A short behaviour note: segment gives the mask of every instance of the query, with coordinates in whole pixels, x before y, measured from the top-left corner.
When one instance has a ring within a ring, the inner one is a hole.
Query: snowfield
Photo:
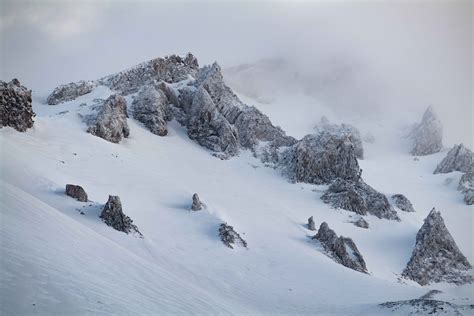
[[[365,159],[360,160],[364,181],[388,196],[401,192],[411,200],[416,212],[408,213],[397,210],[402,222],[366,216],[370,229],[361,229],[350,222],[358,217],[355,213],[333,209],[319,199],[327,186],[291,183],[278,170],[267,167],[245,150],[230,160],[219,160],[207,150],[189,139],[184,128],[174,121],[169,124],[169,134],[163,138],[154,135],[133,119],[129,117],[130,137],[116,145],[87,133],[79,114],[88,115],[96,97],[104,99],[112,92],[106,88],[100,87],[90,94],[56,106],[49,106],[34,99],[33,108],[37,114],[34,127],[22,134],[9,127],[0,129],[1,172],[0,207],[0,315],[175,314],[223,315],[230,314],[287,314],[360,315],[405,314],[410,311],[383,309],[377,305],[383,302],[416,299],[433,289],[444,291],[434,297],[455,304],[474,304],[474,285],[435,284],[423,287],[414,282],[399,278],[413,250],[417,231],[432,208],[440,210],[448,228],[460,249],[470,262],[474,262],[473,232],[474,208],[463,203],[463,197],[456,188],[462,173],[432,174],[448,150],[414,160],[404,143],[401,125],[357,121],[363,136],[368,130],[376,137],[375,144],[364,143]],[[305,228],[309,216],[314,217],[317,228],[324,220],[339,235],[352,238],[366,261],[369,274],[359,273],[336,263],[323,253],[319,244],[309,238],[316,233]],[[290,135],[299,138],[311,131],[321,117],[304,116],[308,100],[302,99],[295,112],[282,103],[262,104],[243,98],[244,103],[254,104]],[[126,215],[130,216],[143,234],[143,239],[116,231],[97,218],[109,195],[119,195]],[[218,226],[226,221],[248,242],[248,248],[229,249],[218,238]],[[81,203],[63,194],[67,183],[83,186],[92,202]],[[192,195],[195,191],[208,208],[202,211],[190,212]]]

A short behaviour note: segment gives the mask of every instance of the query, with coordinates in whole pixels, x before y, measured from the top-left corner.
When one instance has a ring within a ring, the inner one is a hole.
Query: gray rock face
[[[86,202],[88,201],[88,197],[86,192],[85,191],[82,187],[77,185],[67,184],[65,194],[81,202]]]
[[[361,217],[362,218],[360,218],[354,222],[352,223],[356,226],[362,228],[367,229],[369,228],[369,224],[366,220]]]
[[[29,90],[25,87],[21,85],[17,79],[14,79],[8,83],[0,80],[0,127],[7,126],[14,127],[18,132],[23,132],[32,127],[34,123],[33,118],[35,114],[32,109],[32,105],[31,90]]]
[[[124,97],[117,95],[111,95],[104,103],[96,118],[95,124],[88,129],[88,132],[111,142],[116,143],[120,142],[123,138],[127,138],[129,135],[129,128],[127,122],[127,105]]]
[[[191,209],[194,211],[198,211],[203,209],[203,203],[201,202],[197,193],[194,193],[192,197],[192,204]]]
[[[353,144],[355,156],[359,159],[364,159],[364,154],[363,145],[360,133],[358,129],[353,126],[349,124],[344,124],[339,125],[335,124],[331,124],[327,118],[323,116],[319,124],[314,128],[319,132],[327,132],[333,134],[337,137],[343,137],[349,140]]]
[[[446,157],[439,163],[434,172],[434,174],[441,173],[448,173],[453,171],[468,172],[471,167],[474,163],[474,153],[462,144],[456,145],[448,152]]]
[[[161,136],[165,136],[168,132],[167,125],[167,121],[172,120],[172,112],[168,98],[164,92],[153,85],[149,85],[142,88],[132,102],[132,116],[141,123],[154,134]]]
[[[415,212],[415,211],[411,202],[402,194],[396,194],[391,196],[392,200],[393,201],[395,206],[401,210],[407,212]]]
[[[224,223],[220,225],[219,232],[219,238],[220,236],[222,242],[228,247],[233,249],[235,245],[236,246],[247,247],[247,242],[242,238],[240,236],[233,228],[232,226],[228,225]]]
[[[458,316],[467,315],[465,316],[472,315],[474,309],[474,305],[459,305],[444,301],[437,300],[429,298],[421,298],[417,299],[387,302],[380,304],[380,307],[390,310],[390,312],[396,315],[444,315],[460,315]]]
[[[319,241],[325,250],[332,259],[338,263],[343,265],[349,268],[360,272],[367,273],[366,265],[362,255],[361,255],[352,239],[341,236],[338,237],[334,231],[330,229],[327,223],[323,222],[320,226],[318,232],[313,238]]]
[[[459,284],[470,283],[474,280],[472,274],[470,274],[471,266],[466,257],[462,254],[445,225],[440,213],[433,208],[420,229],[417,234],[415,248],[407,265],[402,274],[403,277],[414,280],[421,285],[426,285],[431,283],[444,282]]]
[[[314,216],[312,216],[308,218],[308,222],[307,226],[309,230],[315,231],[316,230],[315,223],[313,217]]]
[[[395,220],[400,220],[396,212],[390,204],[387,198],[384,194],[380,193],[361,180],[357,181],[349,181],[342,179],[337,179],[329,186],[328,190],[320,197],[324,202],[330,204],[334,207],[354,212],[360,215],[365,215],[370,214],[380,218]]]
[[[108,200],[103,209],[100,215],[100,217],[107,225],[112,227],[116,230],[123,232],[127,234],[132,233],[136,233],[142,236],[137,227],[133,223],[133,222],[128,216],[123,213],[121,201],[119,196],[109,196]]]
[[[473,205],[474,203],[474,166],[471,165],[471,167],[461,178],[458,186],[458,190],[462,192],[464,195],[464,200],[467,205]]]
[[[413,144],[411,152],[412,155],[419,155],[417,156],[429,155],[440,151],[443,147],[442,140],[443,132],[442,123],[437,117],[433,109],[430,105],[425,112],[422,119],[421,123],[415,125],[409,136],[413,140]]]
[[[96,83],[92,81],[81,81],[73,83],[75,82],[67,84],[61,85],[54,89],[52,93],[48,97],[46,102],[50,105],[55,105],[76,99],[76,98],[89,93],[96,88]]]
[[[303,182],[315,184],[328,184],[335,179],[340,178],[353,181],[357,181],[360,177],[362,171],[359,166],[352,144],[345,136],[339,136],[329,133],[324,132],[316,135],[307,135],[286,151],[283,156],[281,163],[285,174],[294,182]]]

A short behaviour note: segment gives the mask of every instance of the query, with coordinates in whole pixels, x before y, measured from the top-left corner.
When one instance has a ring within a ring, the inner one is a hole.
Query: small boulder
[[[308,222],[307,226],[309,230],[315,231],[316,230],[315,223],[313,217],[314,216],[312,216],[308,218]]]
[[[354,225],[361,228],[367,229],[369,228],[369,224],[365,219],[361,217],[362,218],[360,218],[353,222]]]
[[[225,224],[227,223],[222,223],[219,228],[219,238],[220,236],[222,242],[227,246],[233,249],[235,245],[247,248],[247,242],[234,230],[232,226]]]
[[[61,85],[54,89],[52,93],[48,97],[46,102],[50,105],[56,105],[65,102],[73,100],[81,96],[89,93],[96,88],[96,83],[92,81],[80,81],[78,82],[72,82],[68,84]]]
[[[420,123],[415,125],[409,135],[413,142],[411,153],[413,155],[419,156],[428,155],[439,152],[443,147],[442,141],[443,133],[443,129],[442,124],[435,113],[433,107],[429,106],[426,110]]]
[[[392,195],[391,198],[395,206],[401,210],[407,212],[415,212],[415,211],[411,202],[402,194],[394,194],[396,195]]]
[[[32,127],[34,123],[33,118],[35,115],[32,108],[32,103],[31,90],[29,90],[25,87],[21,85],[17,79],[13,79],[8,83],[0,80],[0,128],[4,126],[10,126],[20,132],[25,132],[27,129]]]
[[[109,226],[110,226],[116,230],[123,232],[127,234],[132,233],[136,233],[141,236],[142,236],[137,227],[129,217],[123,213],[121,201],[119,196],[112,196],[110,194],[108,200],[103,209],[99,217]]]
[[[192,197],[192,204],[191,209],[194,211],[198,211],[203,209],[203,203],[201,202],[197,193],[194,193]]]
[[[88,201],[88,197],[87,194],[84,189],[80,186],[71,184],[67,184],[65,194],[81,202],[86,202]]]
[[[437,166],[433,174],[444,173],[449,173],[455,171],[468,172],[470,168],[474,163],[474,153],[463,145],[464,144],[459,144],[450,149],[446,156]]]

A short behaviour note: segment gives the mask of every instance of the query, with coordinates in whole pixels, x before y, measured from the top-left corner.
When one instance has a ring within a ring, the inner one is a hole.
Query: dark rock
[[[247,247],[247,242],[243,239],[240,236],[233,228],[232,226],[228,225],[224,223],[220,225],[219,232],[219,238],[220,236],[222,242],[228,247],[233,249],[235,245],[245,247]]]
[[[422,298],[417,299],[396,301],[386,302],[379,305],[381,308],[390,309],[391,313],[403,315],[441,315],[439,314],[448,315],[472,315],[474,309],[474,305],[459,305],[444,301],[436,300],[429,298]]]
[[[365,219],[361,217],[361,218],[358,219],[354,222],[352,223],[356,226],[362,228],[367,229],[369,228],[369,224]]]
[[[86,202],[88,201],[88,197],[86,192],[85,191],[82,187],[77,185],[67,184],[65,194],[71,197],[72,197],[81,202]]]
[[[332,259],[338,263],[343,265],[349,268],[360,272],[367,273],[367,270],[365,262],[352,239],[341,236],[338,237],[334,231],[330,229],[327,223],[323,222],[320,226],[317,234],[312,238],[319,241],[325,250]]]
[[[18,132],[23,132],[32,127],[34,123],[33,118],[35,114],[32,109],[32,103],[31,90],[29,90],[25,87],[21,85],[17,79],[14,79],[8,83],[0,80],[0,127],[9,126],[15,128]]]
[[[423,156],[424,155],[428,155],[439,152],[443,147],[442,141],[443,131],[442,123],[437,117],[433,109],[430,105],[426,110],[423,116],[421,123],[415,125],[409,135],[413,142],[411,153],[413,155]]]
[[[116,143],[120,142],[123,138],[127,138],[129,135],[129,128],[127,122],[127,106],[125,98],[116,94],[110,96],[104,103],[98,114],[94,126],[89,127],[88,132],[111,142]]]
[[[145,127],[155,134],[160,136],[164,136],[168,134],[167,125],[167,121],[172,120],[172,114],[168,98],[162,90],[152,85],[150,85],[142,88],[132,102],[132,114],[135,119],[144,124]]]
[[[464,200],[467,205],[473,205],[474,203],[474,166],[471,166],[470,170],[463,174],[461,178],[458,186],[458,190],[460,190],[464,195]]]
[[[194,193],[192,197],[192,204],[191,209],[194,211],[198,211],[203,209],[203,203],[201,202],[197,193]]]
[[[453,171],[468,172],[471,167],[474,163],[474,153],[462,144],[456,145],[448,152],[446,157],[439,163],[434,172],[434,174],[441,173],[449,173]]]
[[[466,257],[462,254],[445,225],[440,213],[433,208],[420,229],[417,234],[415,248],[409,261],[402,274],[403,277],[414,280],[421,285],[426,285],[431,283],[444,282],[459,284],[472,283],[474,279],[470,272],[471,266]]]
[[[396,207],[403,211],[408,212],[415,212],[415,211],[411,202],[402,194],[396,194],[391,197]]]
[[[100,217],[107,225],[112,227],[116,230],[123,232],[127,234],[132,233],[136,233],[142,236],[137,227],[133,223],[133,222],[128,216],[123,213],[121,201],[119,196],[112,196],[110,194],[108,200],[103,209],[100,215]]]
[[[328,190],[320,197],[324,202],[330,204],[334,207],[354,212],[360,215],[365,215],[370,214],[380,218],[395,220],[400,220],[396,212],[390,204],[387,198],[384,194],[378,192],[370,186],[361,180],[357,181],[349,181],[341,179],[337,179],[329,186]]]
[[[89,93],[94,90],[97,86],[95,82],[91,81],[81,81],[77,82],[72,82],[68,84],[61,85],[54,89],[52,93],[48,97],[46,102],[50,105],[57,105],[57,104],[73,100],[81,96]]]
[[[315,223],[313,217],[314,216],[312,216],[308,218],[308,222],[307,226],[309,230],[315,231],[316,230]]]

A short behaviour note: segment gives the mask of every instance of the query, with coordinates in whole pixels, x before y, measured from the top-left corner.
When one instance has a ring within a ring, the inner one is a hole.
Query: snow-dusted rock
[[[25,87],[21,85],[17,79],[13,79],[8,83],[0,80],[0,128],[4,126],[9,126],[14,128],[18,131],[23,132],[32,127],[34,123],[33,118],[35,114],[32,109],[32,103],[31,90],[29,90]]]
[[[167,125],[167,121],[171,120],[172,114],[170,103],[165,93],[159,88],[153,85],[149,85],[142,88],[133,100],[131,109],[133,118],[144,124],[144,126],[154,134],[161,136],[165,136],[168,132]]]
[[[358,181],[349,181],[342,179],[337,179],[329,186],[328,190],[320,197],[324,202],[330,204],[334,207],[343,209],[354,212],[360,215],[364,215],[371,214],[379,218],[394,220],[400,220],[396,212],[390,204],[387,198],[384,194],[378,192],[367,184],[361,179]]]
[[[361,217],[362,218],[360,218],[353,222],[354,225],[361,228],[367,229],[369,228],[369,224],[365,219]]]
[[[470,274],[471,266],[466,257],[462,254],[445,225],[440,213],[433,208],[420,229],[417,234],[415,248],[409,261],[402,274],[403,277],[411,279],[417,282],[421,285],[426,285],[431,283],[444,282],[459,284],[470,283],[474,281],[472,274]]]
[[[417,299],[394,301],[386,302],[379,305],[382,308],[389,310],[391,314],[400,315],[456,315],[460,316],[465,315],[472,315],[474,311],[474,305],[460,305],[445,301],[437,300],[430,298],[424,298],[423,296]]]
[[[474,167],[472,164],[471,167],[465,174],[463,174],[461,178],[458,186],[458,190],[462,192],[464,195],[464,200],[467,205],[473,205],[474,203]]]
[[[367,269],[366,264],[361,254],[352,239],[341,236],[338,237],[334,231],[330,229],[327,223],[323,222],[320,226],[317,233],[313,238],[319,241],[330,257],[335,261],[349,268],[360,272],[367,273]]]
[[[86,202],[88,201],[88,197],[86,192],[85,191],[82,187],[77,185],[67,184],[66,187],[65,194],[81,202]]]
[[[442,141],[443,131],[442,123],[437,117],[432,106],[429,106],[426,110],[420,123],[415,125],[409,135],[413,142],[411,153],[419,156],[432,154],[440,151],[443,147]]]
[[[451,150],[449,150],[446,157],[439,163],[434,172],[435,174],[440,173],[448,173],[454,171],[467,172],[471,167],[474,163],[474,153],[463,145],[464,144],[455,145]]]
[[[315,231],[316,230],[315,223],[313,217],[314,216],[312,216],[308,218],[308,222],[307,226],[309,230]]]
[[[95,89],[97,85],[94,81],[80,81],[78,82],[72,82],[67,84],[61,85],[54,89],[52,93],[48,97],[46,102],[50,105],[57,105],[57,104],[73,100],[81,96],[89,93]]]
[[[234,246],[238,246],[247,247],[247,242],[234,230],[232,226],[225,224],[227,223],[222,223],[219,228],[219,236],[224,244],[230,248],[234,249]]]
[[[346,135],[337,136],[328,132],[323,132],[316,135],[311,134],[306,136],[288,149],[283,155],[281,162],[284,174],[288,176],[291,181],[298,182],[303,182],[315,184],[328,184],[335,179],[340,178],[353,181],[357,181],[360,177],[362,171],[360,168],[354,151],[352,142],[348,139]]]
[[[108,200],[103,209],[100,215],[100,217],[107,225],[112,227],[116,230],[123,232],[127,234],[132,233],[138,233],[141,237],[141,234],[138,229],[133,223],[133,222],[128,216],[123,213],[121,201],[119,196],[111,196],[110,194]]]
[[[125,98],[116,94],[110,96],[104,103],[97,116],[94,125],[88,128],[88,132],[111,142],[116,143],[120,142],[123,138],[127,138],[129,135],[129,128],[127,122],[127,106]]]
[[[401,210],[407,212],[415,212],[415,211],[411,202],[410,202],[408,198],[402,194],[395,194],[391,196],[391,198],[395,206]]]
[[[191,209],[194,211],[198,211],[203,209],[203,203],[201,202],[197,193],[194,193],[192,197],[192,204]]]

